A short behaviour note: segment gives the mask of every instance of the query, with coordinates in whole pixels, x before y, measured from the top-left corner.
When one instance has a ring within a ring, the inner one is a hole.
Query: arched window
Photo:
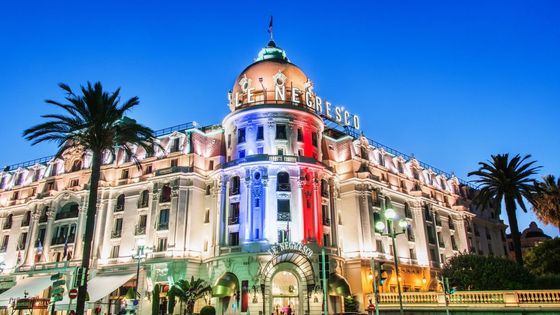
[[[455,228],[455,227],[454,223],[453,218],[450,214],[448,217],[448,225],[450,230],[454,230]]]
[[[148,207],[149,203],[149,191],[147,190],[143,190],[140,196],[139,204],[139,208],[144,208]]]
[[[441,184],[441,188],[442,190],[446,190],[447,187],[445,179],[442,176],[440,179]]]
[[[231,178],[230,185],[230,195],[238,195],[240,192],[240,178],[239,176],[235,176]]]
[[[413,177],[414,179],[419,180],[420,178],[419,173],[417,169],[413,167],[412,169]]]
[[[117,198],[117,200],[114,212],[117,212],[124,211],[125,201],[125,196],[124,194],[120,194]]]
[[[385,209],[393,208],[392,207],[392,203],[390,198],[389,197],[385,197]]]
[[[363,146],[360,147],[361,151],[361,158],[364,159],[369,159],[369,156],[367,148]]]
[[[160,198],[160,202],[170,202],[171,200],[171,187],[167,184],[162,187],[162,189]]]
[[[13,219],[13,214],[9,214],[6,218],[4,222],[3,229],[10,229],[12,227]]]
[[[385,166],[385,159],[383,154],[381,153],[379,153],[379,165],[381,166]]]
[[[58,220],[70,218],[76,218],[78,217],[79,209],[79,205],[76,203],[71,202],[66,204],[57,211],[55,218],[55,220]]]
[[[410,207],[411,206],[407,203],[405,203],[404,206],[405,217],[408,218],[412,218],[412,213]]]
[[[75,172],[81,170],[82,168],[82,162],[81,160],[77,160],[75,161],[74,161],[72,165],[71,172]]]
[[[23,227],[28,226],[30,225],[31,217],[31,211],[27,211],[24,216],[21,225]]]
[[[327,180],[323,179],[321,181],[321,195],[324,197],[328,197],[328,195],[329,189]]]
[[[279,172],[277,176],[277,191],[290,191],[290,178],[288,173],[286,172]]]
[[[39,219],[39,223],[43,223],[48,221],[48,215],[47,215],[49,208],[48,206],[45,206],[41,211]]]

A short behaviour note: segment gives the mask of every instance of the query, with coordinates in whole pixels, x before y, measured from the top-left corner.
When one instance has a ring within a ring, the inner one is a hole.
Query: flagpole
[[[270,35],[270,41],[273,41],[273,16],[270,17],[269,27],[268,31]]]

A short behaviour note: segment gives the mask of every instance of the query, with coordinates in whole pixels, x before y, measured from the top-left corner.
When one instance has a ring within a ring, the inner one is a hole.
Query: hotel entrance
[[[300,305],[301,298],[300,296],[299,283],[297,278],[291,271],[280,271],[273,276],[272,281],[272,287],[271,289],[272,293],[273,315],[303,315]]]

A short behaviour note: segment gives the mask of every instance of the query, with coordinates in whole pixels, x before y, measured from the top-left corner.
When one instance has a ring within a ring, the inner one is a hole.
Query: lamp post
[[[379,218],[375,223],[375,228],[381,235],[386,236],[390,236],[392,240],[393,254],[396,275],[397,281],[397,287],[399,300],[400,314],[403,315],[404,313],[402,301],[402,295],[400,283],[400,276],[399,272],[397,251],[396,236],[400,235],[405,233],[405,229],[408,227],[408,223],[406,220],[402,219],[399,220],[398,216],[394,209],[390,208],[386,208],[382,214]],[[400,232],[395,232],[395,223],[404,230]]]
[[[139,239],[137,243],[137,245],[136,252],[132,254],[133,259],[136,259],[137,261],[136,276],[136,280],[134,290],[134,300],[138,300],[138,290],[140,271],[140,267],[142,259],[146,258],[148,253],[151,252],[150,248],[146,247],[145,246],[145,240],[143,239]]]

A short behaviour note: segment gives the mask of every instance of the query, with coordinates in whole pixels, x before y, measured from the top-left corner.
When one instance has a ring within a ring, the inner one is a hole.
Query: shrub
[[[206,305],[208,306],[204,306],[200,311],[200,315],[215,315],[216,313],[216,311],[214,307],[210,305]]]
[[[510,290],[531,288],[533,286],[534,278],[525,268],[508,259],[494,256],[481,256],[473,254],[461,254],[451,258],[444,266],[443,271],[443,276],[449,278],[450,285],[457,287],[458,290]]]

